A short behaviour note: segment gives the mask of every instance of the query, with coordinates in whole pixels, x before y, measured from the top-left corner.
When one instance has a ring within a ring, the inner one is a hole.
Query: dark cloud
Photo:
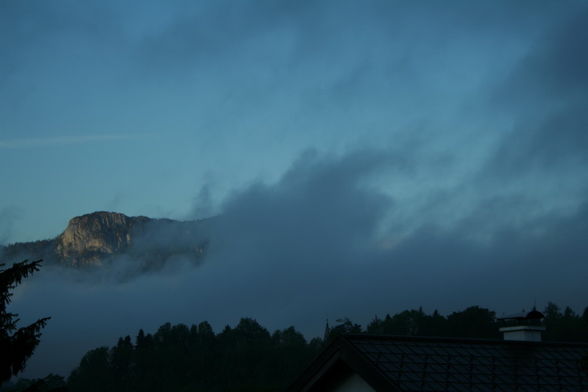
[[[212,184],[208,183],[203,185],[194,199],[193,206],[191,210],[187,215],[192,219],[201,219],[206,217],[210,217],[214,215],[214,205],[211,194],[212,190]]]
[[[504,172],[517,173],[521,171],[536,170],[546,171],[551,173],[575,167],[585,171],[588,157],[588,110],[588,54],[585,47],[588,37],[588,11],[584,8],[560,24],[548,30],[532,45],[530,53],[526,55],[498,91],[499,110],[512,114],[514,124],[512,131],[507,134],[497,152],[493,164]]]

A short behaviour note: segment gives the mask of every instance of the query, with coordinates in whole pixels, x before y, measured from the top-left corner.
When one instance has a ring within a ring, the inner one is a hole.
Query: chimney
[[[545,316],[534,308],[531,312],[508,316],[497,319],[505,322],[506,326],[499,329],[503,334],[504,341],[517,341],[540,342],[542,339],[542,332],[545,331],[545,327],[541,326],[541,321]]]

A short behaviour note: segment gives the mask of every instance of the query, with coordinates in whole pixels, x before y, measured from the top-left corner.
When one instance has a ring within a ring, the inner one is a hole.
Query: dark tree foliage
[[[13,385],[2,388],[0,388],[0,392],[67,392],[66,382],[62,376],[50,374],[42,379],[21,379]]]
[[[347,334],[358,334],[362,333],[362,329],[361,325],[353,323],[349,318],[346,317],[341,319],[337,320],[338,324],[333,327],[329,326],[328,321],[325,329],[324,338],[325,343],[327,344],[334,340],[339,336]]]
[[[29,262],[25,261],[18,263],[14,263],[11,267],[4,269],[0,269],[0,385],[24,369],[27,360],[32,354],[39,341],[42,329],[50,318],[44,318],[40,319],[28,326],[20,328],[17,327],[18,320],[18,315],[7,311],[7,307],[10,303],[14,288],[25,278],[39,269],[40,261]],[[0,264],[1,268],[5,264]]]
[[[320,341],[307,342],[304,336],[291,327],[271,334],[254,320],[245,317],[233,328],[227,326],[217,335],[206,321],[194,326],[164,324],[152,335],[140,330],[133,343],[130,337],[121,338],[113,348],[102,347],[88,352],[81,361],[79,367],[72,372],[68,380],[68,386],[71,391],[274,391],[283,390],[303,369],[306,365],[321,349]]]
[[[424,313],[422,309],[404,311],[393,316],[387,315],[382,319],[376,317],[367,327],[366,332],[372,334],[386,334],[412,336],[436,336],[443,337],[497,339],[501,338],[499,328],[505,325],[497,320],[495,312],[475,305],[462,311],[453,313],[445,317],[435,311],[431,314]],[[544,340],[553,341],[565,341],[588,342],[588,316],[586,310],[582,316],[575,314],[571,308],[567,307],[562,313],[557,305],[550,302],[544,310],[546,331],[543,336]]]
[[[376,317],[365,329],[345,317],[332,326],[326,325],[324,339],[316,338],[308,341],[293,327],[271,333],[252,319],[244,318],[235,327],[227,326],[217,335],[207,321],[193,326],[163,324],[155,334],[146,334],[143,330],[139,331],[134,341],[129,337],[119,339],[113,348],[102,347],[88,352],[67,380],[70,391],[221,391],[282,391],[327,344],[340,335],[362,333],[419,336],[461,337],[495,339],[500,339],[498,330],[503,324],[496,319],[495,312],[481,307],[474,306],[444,316],[435,311],[429,315],[421,309],[403,311],[392,316]],[[588,319],[585,312],[580,316],[569,308],[562,310],[551,302],[544,311],[547,330],[544,336],[545,340],[568,340],[588,342]]]
[[[447,317],[447,325],[446,336],[470,338],[489,338],[494,339],[500,337],[499,329],[497,325],[495,312],[476,306],[472,306],[460,312],[454,312]]]
[[[545,317],[544,323],[546,330],[543,337],[547,340],[583,341],[588,341],[588,319],[586,309],[582,315],[576,314],[571,308],[566,307],[562,313],[560,309],[555,303],[549,303],[544,311]]]

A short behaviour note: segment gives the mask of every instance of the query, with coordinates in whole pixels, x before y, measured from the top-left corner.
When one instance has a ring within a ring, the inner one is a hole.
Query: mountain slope
[[[142,216],[130,217],[120,213],[100,211],[72,218],[64,231],[54,239],[32,242],[11,244],[0,250],[3,262],[12,262],[27,258],[32,259],[42,258],[47,262],[72,267],[95,267],[106,266],[123,258],[140,259],[145,269],[162,267],[170,258],[180,258],[192,261],[200,261],[205,253],[208,241],[207,228],[207,220],[195,221],[177,221],[169,219],[154,219]]]

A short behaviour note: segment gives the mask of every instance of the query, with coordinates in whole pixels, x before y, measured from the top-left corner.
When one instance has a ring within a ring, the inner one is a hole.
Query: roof
[[[377,391],[395,391],[402,392],[415,391],[478,392],[495,391],[588,391],[588,344],[461,339],[362,335],[344,335],[328,346],[291,387],[290,391],[309,391],[327,390],[324,384],[348,372],[356,372]]]
[[[530,312],[524,312],[524,311],[516,314],[505,316],[497,318],[497,320],[502,320],[509,321],[507,320],[529,321],[531,320],[538,321],[545,318],[544,314],[536,310],[535,306]]]

